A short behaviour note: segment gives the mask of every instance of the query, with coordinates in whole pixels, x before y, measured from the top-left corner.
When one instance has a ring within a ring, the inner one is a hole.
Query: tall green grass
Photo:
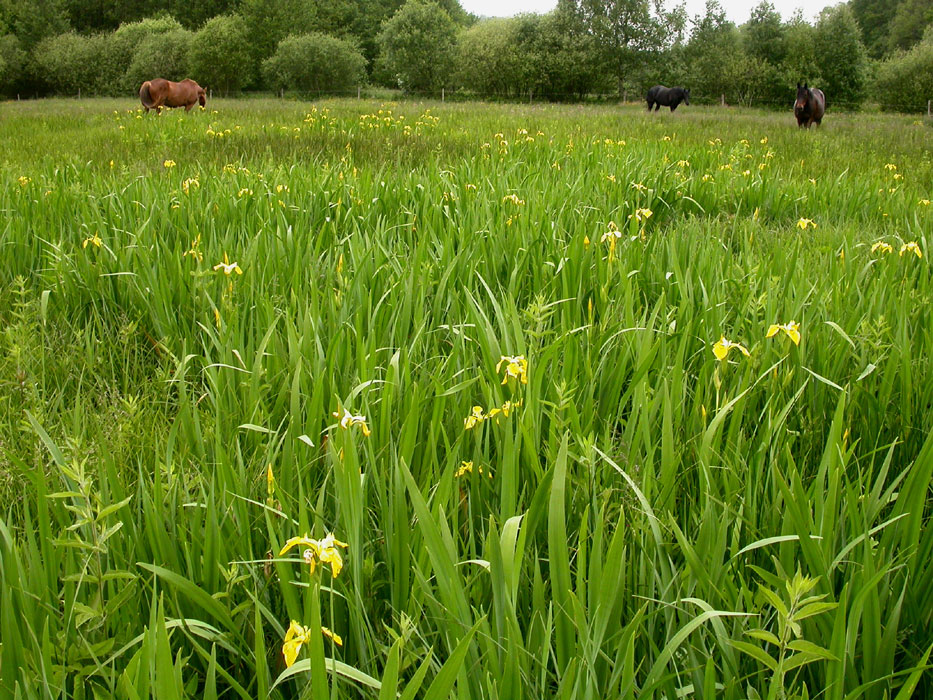
[[[0,105],[0,211],[0,499],[0,690],[13,697],[697,698],[907,698],[931,692],[933,537],[929,525],[933,462],[929,239],[933,217],[929,126],[889,117],[834,115],[820,131],[798,131],[790,115],[696,108],[665,116],[609,107],[383,104],[346,100],[312,104],[218,101],[208,112],[142,117],[117,100]],[[298,549],[279,555],[289,537],[330,533],[348,544],[339,577],[324,565],[311,574]],[[289,670],[281,646],[292,620],[313,631]],[[528,358],[527,385],[496,370],[505,354]],[[514,409],[464,429],[474,405],[487,412],[510,402]],[[711,350],[721,336],[747,347],[719,362]],[[371,435],[338,424],[343,408],[365,417]],[[768,327],[798,321],[800,346]],[[342,647],[315,633],[322,624],[342,636]],[[243,274],[213,268],[236,261]]]

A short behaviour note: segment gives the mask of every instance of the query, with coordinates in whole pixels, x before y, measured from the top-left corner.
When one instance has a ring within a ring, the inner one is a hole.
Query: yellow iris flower
[[[913,252],[918,258],[922,258],[923,254],[916,241],[903,244],[898,254],[901,256],[908,252]]]
[[[90,244],[98,248],[102,247],[102,240],[99,235],[96,231],[93,236],[85,239],[82,244],[82,248],[86,248]]]
[[[175,161],[171,160],[165,160],[162,165],[166,168],[171,168],[176,166],[176,165]]]
[[[776,335],[779,331],[783,331],[791,340],[795,345],[799,345],[801,337],[799,329],[799,324],[792,320],[787,323],[782,325],[776,324],[772,324],[769,328],[766,334],[766,338],[770,338]]]
[[[873,253],[880,252],[886,254],[893,252],[893,247],[889,244],[883,241],[878,241],[871,246],[870,252]]]
[[[291,549],[298,546],[307,546],[302,556],[309,566],[312,576],[318,564],[330,564],[333,577],[337,577],[343,567],[343,561],[337,547],[347,548],[348,544],[336,539],[332,532],[321,540],[312,539],[307,536],[290,538],[279,553],[280,557]]]
[[[333,632],[328,628],[324,626],[321,627],[322,634],[332,640],[337,646],[343,646],[343,641],[341,636]]]
[[[736,349],[742,353],[745,357],[749,357],[750,355],[749,351],[742,345],[726,339],[723,335],[718,342],[713,347],[713,352],[716,358],[721,361],[725,360],[732,349]]]
[[[284,638],[282,649],[283,654],[287,667],[291,667],[295,662],[303,644],[310,642],[310,630],[297,622],[292,620]]]
[[[228,276],[235,272],[240,275],[244,274],[237,262],[229,263],[228,256],[225,251],[223,262],[217,264],[213,267],[213,271],[222,270],[224,274]]]
[[[501,384],[506,384],[509,377],[515,378],[520,380],[522,384],[527,384],[527,375],[528,363],[526,359],[522,354],[518,356],[501,356],[499,362],[496,367],[496,372],[499,372],[503,364],[505,364],[505,373]]]
[[[795,226],[805,231],[808,227],[817,228],[817,224],[813,220],[806,218],[800,218]]]
[[[367,419],[365,415],[352,415],[348,409],[344,408],[342,417],[338,412],[331,413],[334,417],[339,419],[339,423],[342,429],[348,430],[355,425],[359,426],[364,436],[369,437],[371,432],[366,422]]]
[[[482,407],[477,405],[472,407],[471,413],[466,418],[464,422],[464,430],[470,430],[485,419]]]

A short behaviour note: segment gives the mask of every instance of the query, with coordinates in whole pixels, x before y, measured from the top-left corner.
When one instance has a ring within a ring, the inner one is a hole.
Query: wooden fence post
[[[721,96],[721,106],[724,107],[725,107],[725,96],[723,93]]]
[[[441,96],[442,102],[445,102],[445,90],[442,86],[442,92]]]
[[[928,100],[928,107],[927,116],[929,117],[933,117],[933,100]]]
[[[357,92],[357,99],[360,99],[361,97],[361,86],[358,85]]]

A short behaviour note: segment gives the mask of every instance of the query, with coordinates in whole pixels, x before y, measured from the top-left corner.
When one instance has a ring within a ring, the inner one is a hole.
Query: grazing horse
[[[162,107],[177,107],[184,106],[186,112],[191,110],[195,103],[199,103],[202,108],[206,103],[206,94],[204,89],[191,79],[186,79],[180,82],[174,82],[159,78],[144,82],[139,91],[140,100],[147,113],[154,108],[160,115]]]
[[[690,91],[682,87],[668,88],[661,85],[657,85],[648,90],[647,97],[648,111],[650,112],[654,106],[655,111],[659,110],[661,106],[669,106],[672,113],[681,102],[689,106],[689,101]]]
[[[825,112],[825,95],[820,89],[814,88],[809,88],[805,82],[802,86],[798,81],[797,86],[797,95],[794,107],[794,112],[798,123],[798,127],[804,127],[809,128],[814,123],[820,125]]]

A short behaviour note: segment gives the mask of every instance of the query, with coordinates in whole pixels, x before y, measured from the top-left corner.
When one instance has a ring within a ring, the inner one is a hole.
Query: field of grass
[[[639,698],[897,700],[929,696],[933,635],[933,366],[930,244],[933,240],[933,129],[915,119],[829,113],[821,130],[798,131],[791,114],[690,107],[649,116],[637,108],[365,102],[214,101],[207,111],[141,116],[129,99],[0,103],[0,696],[22,698],[378,698],[479,700]]]

